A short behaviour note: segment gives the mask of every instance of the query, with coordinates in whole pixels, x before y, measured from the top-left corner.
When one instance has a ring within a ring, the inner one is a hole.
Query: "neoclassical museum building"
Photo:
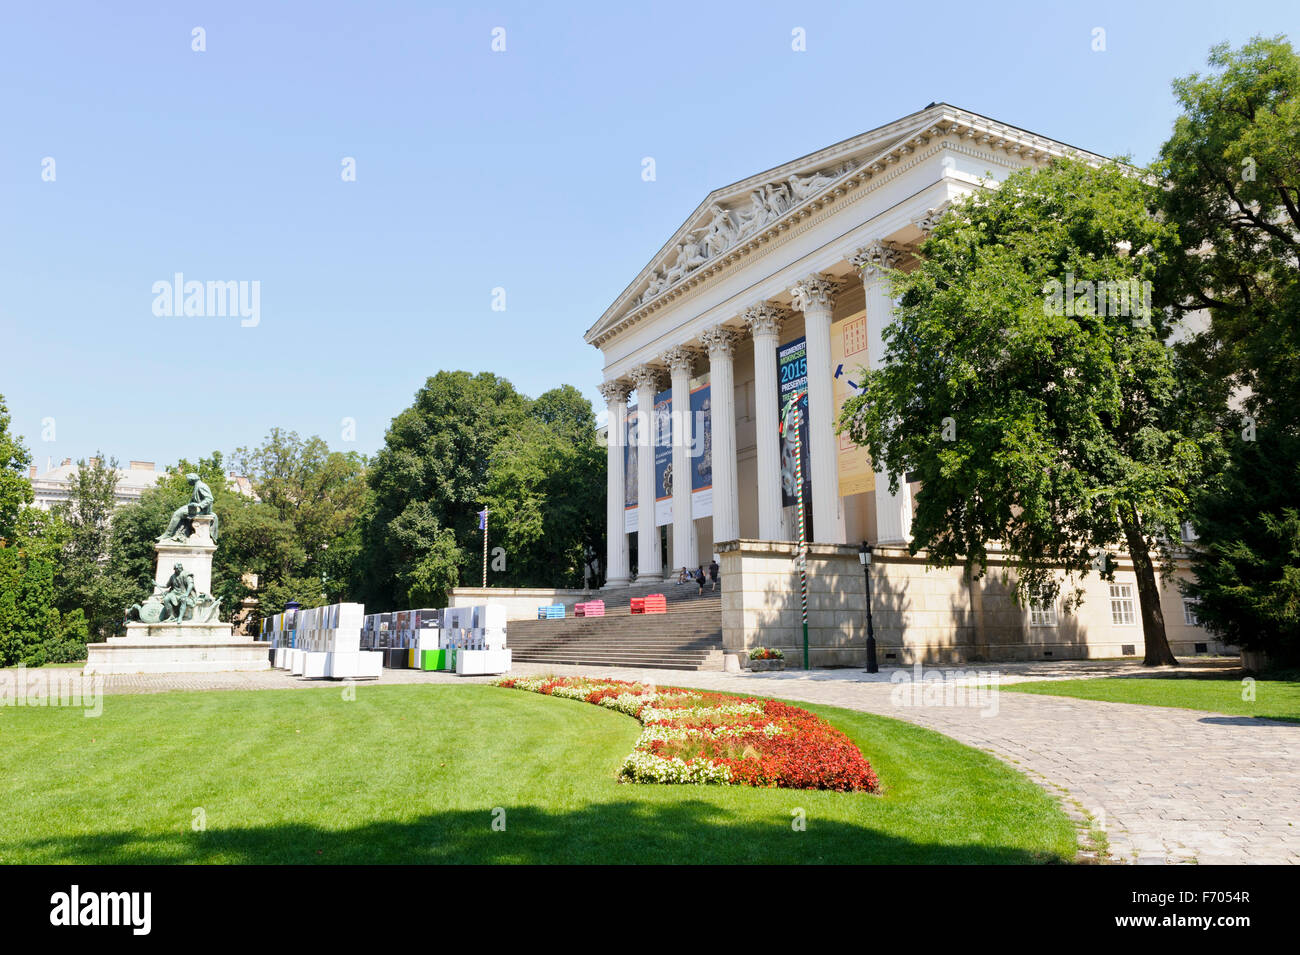
[[[951,203],[1020,169],[1067,155],[1104,162],[1102,156],[939,102],[906,117],[710,193],[584,335],[602,353],[609,428],[607,588],[661,580],[718,558],[721,567],[724,645],[733,653],[758,645],[795,650],[802,645],[797,547],[798,473],[802,470],[808,550],[809,627],[812,665],[861,665],[865,643],[866,586],[859,545],[870,541],[873,620],[882,663],[1142,656],[1143,640],[1135,576],[1123,557],[1114,582],[1087,577],[1083,603],[1067,614],[1059,601],[1022,607],[997,561],[982,578],[970,579],[962,569],[926,570],[924,554],[908,554],[911,502],[920,487],[901,482],[899,492],[834,425],[860,368],[881,366],[884,356],[881,331],[890,321],[893,304],[883,269],[909,266],[924,236]],[[1176,654],[1225,650],[1196,623],[1195,610],[1171,580],[1161,582],[1168,636]],[[805,392],[802,462],[796,462],[787,396]]]

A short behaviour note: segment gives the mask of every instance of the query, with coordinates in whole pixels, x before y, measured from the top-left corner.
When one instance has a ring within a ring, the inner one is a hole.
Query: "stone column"
[[[861,270],[864,287],[868,342],[868,358],[871,371],[884,366],[885,354],[883,331],[892,320],[893,303],[885,271],[896,267],[901,257],[901,251],[891,243],[877,241],[855,252],[849,259],[850,263]],[[875,497],[877,539],[875,543],[890,545],[905,545],[910,540],[911,516],[910,490],[903,480],[896,495],[889,492],[889,476],[877,469],[875,479]]]
[[[733,363],[734,350],[740,334],[734,329],[720,325],[706,330],[701,337],[708,353],[710,364],[710,388],[713,442],[712,449],[713,483],[713,541],[715,549],[719,543],[739,539],[739,517]]]
[[[607,380],[599,388],[607,403],[608,419],[607,463],[607,556],[605,570],[607,588],[626,586],[629,582],[629,554],[624,515],[625,507],[625,471],[624,450],[628,389],[627,384],[619,380]]]
[[[787,315],[784,309],[765,302],[746,309],[742,316],[750,328],[753,337],[756,404],[757,495],[758,503],[759,537],[764,540],[781,540],[787,537],[783,524],[782,496],[780,476],[779,421],[780,416],[776,361],[776,354],[781,327]]]
[[[825,276],[815,274],[807,277],[791,289],[794,307],[804,314],[808,370],[809,430],[812,506],[815,540],[824,543],[844,543],[844,523],[840,508],[838,476],[838,447],[835,429],[830,333],[835,284]]]
[[[691,510],[693,463],[690,453],[691,443],[690,379],[696,356],[695,350],[685,346],[677,346],[668,350],[661,359],[670,369],[672,393],[672,555],[670,570],[676,572],[683,566],[693,571],[699,564],[696,532]]]
[[[660,537],[655,520],[655,449],[656,445],[654,399],[662,381],[661,369],[653,365],[646,364],[635,367],[631,373],[636,386],[638,425],[638,563],[637,579],[639,583],[652,582],[661,578],[663,573]]]

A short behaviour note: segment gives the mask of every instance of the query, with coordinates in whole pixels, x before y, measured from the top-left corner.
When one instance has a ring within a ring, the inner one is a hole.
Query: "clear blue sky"
[[[0,24],[0,386],[37,462],[104,453],[160,462],[258,443],[273,425],[322,436],[334,446],[371,453],[427,376],[445,367],[495,371],[532,396],[567,381],[597,403],[601,359],[581,336],[708,191],[942,100],[1092,150],[1150,160],[1173,120],[1170,78],[1201,68],[1212,43],[1283,31],[1300,43],[1296,2],[866,3],[752,2],[435,5],[424,3],[6,3]],[[242,328],[237,318],[156,318],[151,285],[178,272],[190,279],[260,281],[260,325]],[[357,182],[341,181],[342,158],[356,158]],[[506,52],[491,51],[492,29],[506,28]],[[1093,27],[1106,29],[1106,52],[1091,51]],[[206,30],[206,52],[191,50],[193,27]],[[790,49],[795,27],[806,30],[807,52]],[[657,181],[640,178],[645,156],[656,159]],[[493,288],[506,289],[506,311],[491,310]],[[343,418],[356,419],[355,441],[342,441]],[[55,159],[55,182],[42,181],[43,158]],[[43,418],[54,418],[55,441],[42,441]]]

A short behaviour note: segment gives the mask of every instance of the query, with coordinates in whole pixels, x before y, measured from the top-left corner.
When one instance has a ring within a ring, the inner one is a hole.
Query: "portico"
[[[822,632],[819,663],[848,662],[861,652],[862,571],[855,557],[859,541],[872,541],[878,553],[873,588],[896,605],[878,607],[877,631],[902,654],[935,656],[996,642],[974,602],[1005,598],[977,593],[959,575],[927,576],[922,560],[907,553],[916,486],[875,471],[865,452],[836,431],[836,420],[862,368],[881,368],[894,307],[887,270],[910,268],[926,235],[951,204],[1021,168],[1069,155],[1102,162],[1102,157],[942,103],[710,193],[584,336],[602,352],[609,427],[607,587],[654,582],[719,556],[723,567],[724,639],[731,650],[790,631],[791,545],[797,526],[792,445],[778,431],[787,394],[807,389],[803,498],[819,589],[810,598],[810,624]],[[1004,622],[1018,655],[1037,638],[1018,607]],[[636,567],[628,566],[630,533],[636,533]],[[935,618],[918,624],[921,607]],[[934,599],[918,600],[926,587]]]
[[[883,332],[893,312],[884,269],[905,266],[927,228],[948,203],[979,187],[979,181],[1068,152],[1068,147],[941,104],[710,194],[585,336],[606,357],[605,382],[612,445],[627,440],[630,415],[638,449],[632,494],[623,448],[609,450],[609,501],[609,523],[608,581],[617,587],[628,579],[626,532],[637,534],[636,570],[641,579],[707,561],[721,543],[743,538],[792,540],[794,516],[788,477],[783,494],[778,426],[781,411],[776,350],[800,337],[805,341],[808,402],[806,473],[810,523],[816,542],[841,544],[865,538],[904,545],[908,539],[910,489],[889,494],[887,475],[846,483],[841,459],[854,453],[834,429],[838,411],[858,367],[878,367],[884,356]],[[669,495],[656,481],[654,439],[658,433],[671,449],[672,475],[682,475],[707,451],[712,459],[711,501],[704,516],[691,514],[690,485],[676,480]],[[711,428],[706,448],[683,411],[693,379],[707,379]],[[670,427],[658,429],[651,409],[664,388],[670,389]],[[635,525],[628,526],[629,500],[635,500]],[[843,349],[846,330],[854,348]]]

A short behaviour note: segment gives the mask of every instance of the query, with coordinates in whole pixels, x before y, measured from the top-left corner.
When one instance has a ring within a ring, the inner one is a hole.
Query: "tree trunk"
[[[1121,521],[1136,574],[1139,601],[1145,645],[1144,666],[1179,665],[1168,643],[1159,591],[1149,550],[1135,510],[1122,513]]]

